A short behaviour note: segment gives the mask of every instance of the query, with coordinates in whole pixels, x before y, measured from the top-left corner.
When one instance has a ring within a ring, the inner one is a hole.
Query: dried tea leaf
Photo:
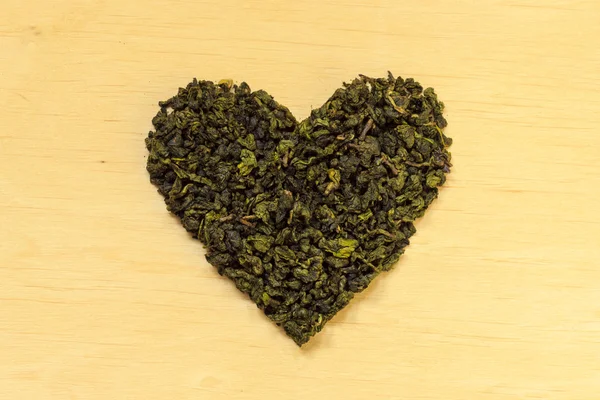
[[[390,73],[387,78],[360,77],[338,89],[326,103],[301,123],[264,91],[252,92],[246,83],[194,81],[172,98],[159,104],[161,109],[153,120],[154,128],[145,142],[150,153],[147,166],[152,181],[164,197],[168,209],[179,217],[185,229],[206,246],[208,261],[245,293],[299,345],[304,344],[359,292],[365,289],[378,274],[391,268],[403,252],[415,230],[413,221],[421,216],[436,197],[450,170],[450,139],[442,133],[447,124],[442,114],[444,107],[432,89],[424,89],[412,79],[394,78]]]

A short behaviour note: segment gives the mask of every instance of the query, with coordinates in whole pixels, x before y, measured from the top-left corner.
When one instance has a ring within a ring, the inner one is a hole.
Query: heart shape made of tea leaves
[[[431,88],[425,89],[412,79],[394,78],[391,74],[386,78],[373,79],[362,75],[338,89],[326,103],[301,122],[263,90],[253,92],[246,83],[194,81],[169,100],[159,103],[161,109],[153,120],[154,129],[145,142],[149,153],[147,168],[153,183],[164,197],[168,210],[178,216],[184,228],[205,245],[208,261],[252,299],[260,309],[299,345],[304,344],[359,292],[366,288],[377,275],[392,268],[415,233],[414,220],[422,216],[450,172],[450,139],[442,133],[447,124],[442,114],[444,107]]]

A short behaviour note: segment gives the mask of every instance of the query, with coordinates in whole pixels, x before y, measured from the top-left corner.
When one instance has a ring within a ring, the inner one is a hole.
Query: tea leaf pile
[[[447,124],[442,114],[444,107],[432,89],[425,89],[412,79],[394,78],[391,74],[386,78],[377,79],[361,76],[337,90],[327,102],[301,122],[263,90],[253,92],[246,83],[194,81],[172,98],[159,104],[161,109],[153,120],[154,130],[149,133],[146,143],[149,154],[147,166],[152,181],[164,197],[168,210],[178,216],[184,228],[205,245],[209,262],[223,275],[229,278],[299,345],[304,344],[359,292],[366,288],[378,274],[393,267],[415,232],[413,221],[422,216],[444,183],[451,166],[448,148],[452,141],[442,133]]]

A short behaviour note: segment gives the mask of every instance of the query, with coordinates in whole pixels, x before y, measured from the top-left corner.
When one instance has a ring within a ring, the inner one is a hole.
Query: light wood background
[[[483,399],[541,399],[598,400],[600,393],[600,3],[596,0],[397,1],[393,0],[281,1],[2,0],[0,31],[0,399],[293,399]],[[189,237],[168,212],[145,172],[145,139],[160,100],[168,98],[193,78],[246,80],[255,89],[264,88],[302,119],[337,88],[360,73],[383,77],[388,70],[435,88],[446,105],[455,167],[439,199],[417,226],[418,232],[397,268],[381,277],[338,316],[307,347],[299,349],[248,300],[206,263],[201,245]]]

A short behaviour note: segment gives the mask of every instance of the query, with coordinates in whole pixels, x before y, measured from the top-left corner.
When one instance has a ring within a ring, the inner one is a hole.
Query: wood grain
[[[170,2],[127,0],[4,0],[0,20],[0,396],[9,399],[419,399],[598,399],[600,391],[600,53],[600,2],[592,0],[398,1],[387,0]],[[228,77],[267,90],[302,119],[338,87],[360,73],[382,77],[389,70],[435,88],[446,105],[455,167],[439,198],[418,225],[418,232],[396,269],[379,278],[305,348],[299,349],[205,261],[202,248],[167,214],[162,200],[147,180],[144,142],[156,105],[194,77],[215,80]]]

